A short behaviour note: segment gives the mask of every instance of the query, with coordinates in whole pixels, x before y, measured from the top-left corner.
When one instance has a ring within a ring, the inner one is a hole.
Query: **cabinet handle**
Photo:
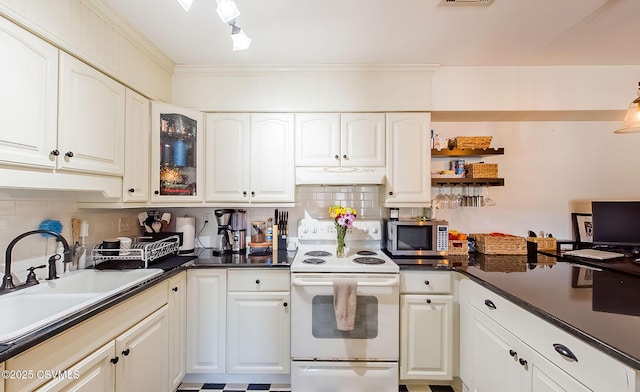
[[[65,153],[65,156],[69,158],[73,157],[74,155],[75,154],[71,151],[69,151]]]
[[[526,368],[527,366],[527,361],[525,359],[521,358],[518,360],[521,365]]]
[[[431,304],[432,302],[432,300],[431,299],[427,299],[426,302],[427,304]]]
[[[430,285],[430,281],[426,280],[424,281],[425,285]]]
[[[243,197],[246,197],[247,195],[247,191],[243,191],[242,193]]]
[[[561,344],[553,344],[555,351],[559,353],[561,355],[568,361],[573,362],[573,361],[578,362],[578,360],[576,356],[572,353],[572,351],[565,346]]]
[[[484,304],[488,307],[493,310],[496,310],[497,308],[496,306],[491,300],[487,299],[484,302]]]
[[[517,356],[517,352],[511,349],[509,351],[509,355],[514,358],[518,357]]]
[[[130,193],[134,193],[135,191],[135,189],[133,188],[129,188],[128,191]]]
[[[178,287],[174,287],[173,286],[172,291],[177,292],[179,290]]]
[[[123,349],[122,354],[124,356],[128,356],[130,352],[130,349],[128,348],[124,350]]]
[[[285,308],[288,307],[288,303],[286,302],[284,302],[283,305]]]
[[[348,159],[346,154],[345,154],[341,157],[344,159]]]
[[[111,363],[113,364],[117,364],[119,360],[119,357],[115,356],[117,357],[115,357],[111,359],[110,360]]]
[[[336,154],[334,157],[337,161],[338,160],[340,159],[339,155]]]
[[[389,190],[388,195],[392,196],[394,194],[392,193],[394,192],[390,191]]]
[[[154,193],[155,195],[159,195],[160,192],[157,190],[155,190]]]
[[[255,197],[255,192],[253,191],[251,191],[251,197]]]
[[[55,156],[59,156],[60,154],[59,150],[55,149],[51,151],[50,154],[51,155]]]
[[[258,284],[260,284],[260,280],[258,279],[256,279],[255,283]]]

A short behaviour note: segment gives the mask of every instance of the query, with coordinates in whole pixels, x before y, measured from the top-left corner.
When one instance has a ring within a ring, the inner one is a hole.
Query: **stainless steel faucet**
[[[6,250],[5,261],[5,271],[1,286],[0,287],[0,292],[14,290],[17,288],[13,281],[11,270],[11,265],[12,251],[16,243],[25,237],[36,234],[47,234],[56,237],[58,241],[62,242],[64,249],[64,263],[71,261],[72,252],[68,243],[63,236],[55,232],[47,230],[33,230],[20,234],[9,243]]]

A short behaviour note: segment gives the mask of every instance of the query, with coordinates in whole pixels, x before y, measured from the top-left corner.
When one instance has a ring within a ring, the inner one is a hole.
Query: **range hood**
[[[350,185],[383,184],[385,179],[385,167],[296,167],[295,177],[296,185]]]

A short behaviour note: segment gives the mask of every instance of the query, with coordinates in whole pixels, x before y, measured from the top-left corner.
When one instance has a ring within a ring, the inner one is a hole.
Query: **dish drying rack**
[[[130,249],[109,249],[99,248],[100,244],[96,245],[92,250],[91,254],[94,266],[105,261],[142,261],[144,264],[144,268],[148,268],[148,263],[170,254],[177,254],[180,246],[180,238],[177,234],[153,242],[143,241],[144,239],[148,239],[151,237],[138,237],[131,245]],[[107,252],[118,252],[114,255],[108,254],[109,255],[101,254]]]

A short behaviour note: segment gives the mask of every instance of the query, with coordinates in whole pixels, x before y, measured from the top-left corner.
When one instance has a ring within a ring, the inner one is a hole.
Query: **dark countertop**
[[[285,250],[278,251],[274,255],[270,252],[266,253],[259,253],[247,255],[243,254],[234,254],[214,255],[210,249],[196,249],[195,254],[197,258],[191,267],[194,268],[215,268],[217,267],[232,268],[289,268],[296,252],[289,252]]]
[[[640,330],[640,266],[625,260],[601,263],[582,259],[566,258],[554,253],[539,254],[533,258],[525,256],[505,256],[471,255],[467,266],[461,265],[453,268],[500,295],[635,369],[640,369],[640,340],[637,335]]]

